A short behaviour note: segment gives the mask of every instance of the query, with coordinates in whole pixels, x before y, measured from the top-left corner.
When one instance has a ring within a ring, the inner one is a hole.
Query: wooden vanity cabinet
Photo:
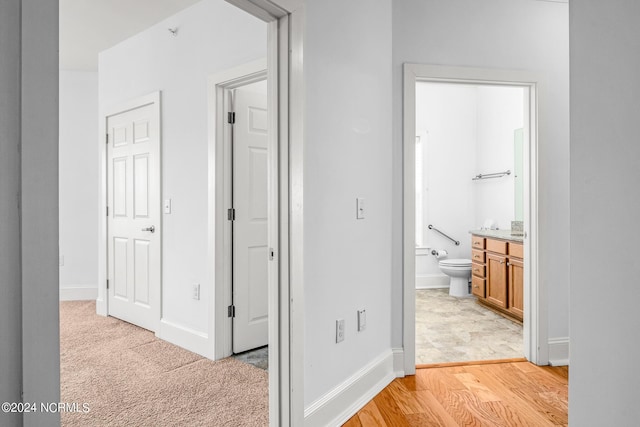
[[[472,235],[472,293],[477,297],[479,302],[493,308],[498,312],[519,320],[523,320],[523,247],[521,243],[507,240],[488,238]]]
[[[510,258],[508,264],[508,293],[509,299],[508,304],[508,308],[511,313],[519,319],[523,319],[523,301],[524,285],[523,280],[524,276],[523,274],[524,268],[523,261],[515,258]]]
[[[486,254],[487,272],[486,301],[502,308],[507,308],[507,280],[508,276],[507,265],[507,259],[504,255],[489,253]]]

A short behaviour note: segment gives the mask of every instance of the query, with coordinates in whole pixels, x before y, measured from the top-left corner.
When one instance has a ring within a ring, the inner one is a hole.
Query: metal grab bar
[[[427,228],[435,231],[453,242],[457,246],[461,245],[460,244],[460,242],[454,239],[436,228],[433,225],[429,224]]]
[[[512,171],[508,170],[504,172],[503,172],[484,174],[479,174],[472,178],[472,180],[477,180],[494,178],[498,178],[506,175],[510,175]]]

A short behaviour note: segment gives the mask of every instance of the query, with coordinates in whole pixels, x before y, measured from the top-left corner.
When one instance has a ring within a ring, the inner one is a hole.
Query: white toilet
[[[466,297],[470,296],[469,289],[469,281],[471,273],[472,263],[471,259],[447,259],[439,261],[439,266],[442,272],[450,277],[450,288],[449,295],[456,297]]]

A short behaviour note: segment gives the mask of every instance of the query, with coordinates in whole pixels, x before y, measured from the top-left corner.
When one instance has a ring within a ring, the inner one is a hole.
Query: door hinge
[[[105,136],[105,143],[108,144],[109,142],[109,136],[108,132]]]
[[[235,317],[235,307],[234,305],[230,305],[229,307],[228,305],[228,317],[233,318]]]
[[[109,208],[107,205],[106,210],[106,215],[108,218],[109,214]]]
[[[228,220],[230,221],[234,221],[235,219],[235,209],[231,208],[229,209],[228,210]]]
[[[106,287],[108,291],[109,288],[109,279],[107,279],[106,282]]]
[[[228,112],[228,123],[231,124],[235,124],[235,112]]]

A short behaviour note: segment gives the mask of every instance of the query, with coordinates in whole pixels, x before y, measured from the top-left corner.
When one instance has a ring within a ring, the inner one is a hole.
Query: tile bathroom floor
[[[416,364],[425,364],[518,358],[523,357],[523,343],[522,326],[491,311],[478,304],[475,297],[467,298],[458,298],[449,296],[448,289],[416,290]]]
[[[252,365],[265,370],[268,370],[268,346],[258,348],[241,353],[235,354],[231,356],[238,360]]]

